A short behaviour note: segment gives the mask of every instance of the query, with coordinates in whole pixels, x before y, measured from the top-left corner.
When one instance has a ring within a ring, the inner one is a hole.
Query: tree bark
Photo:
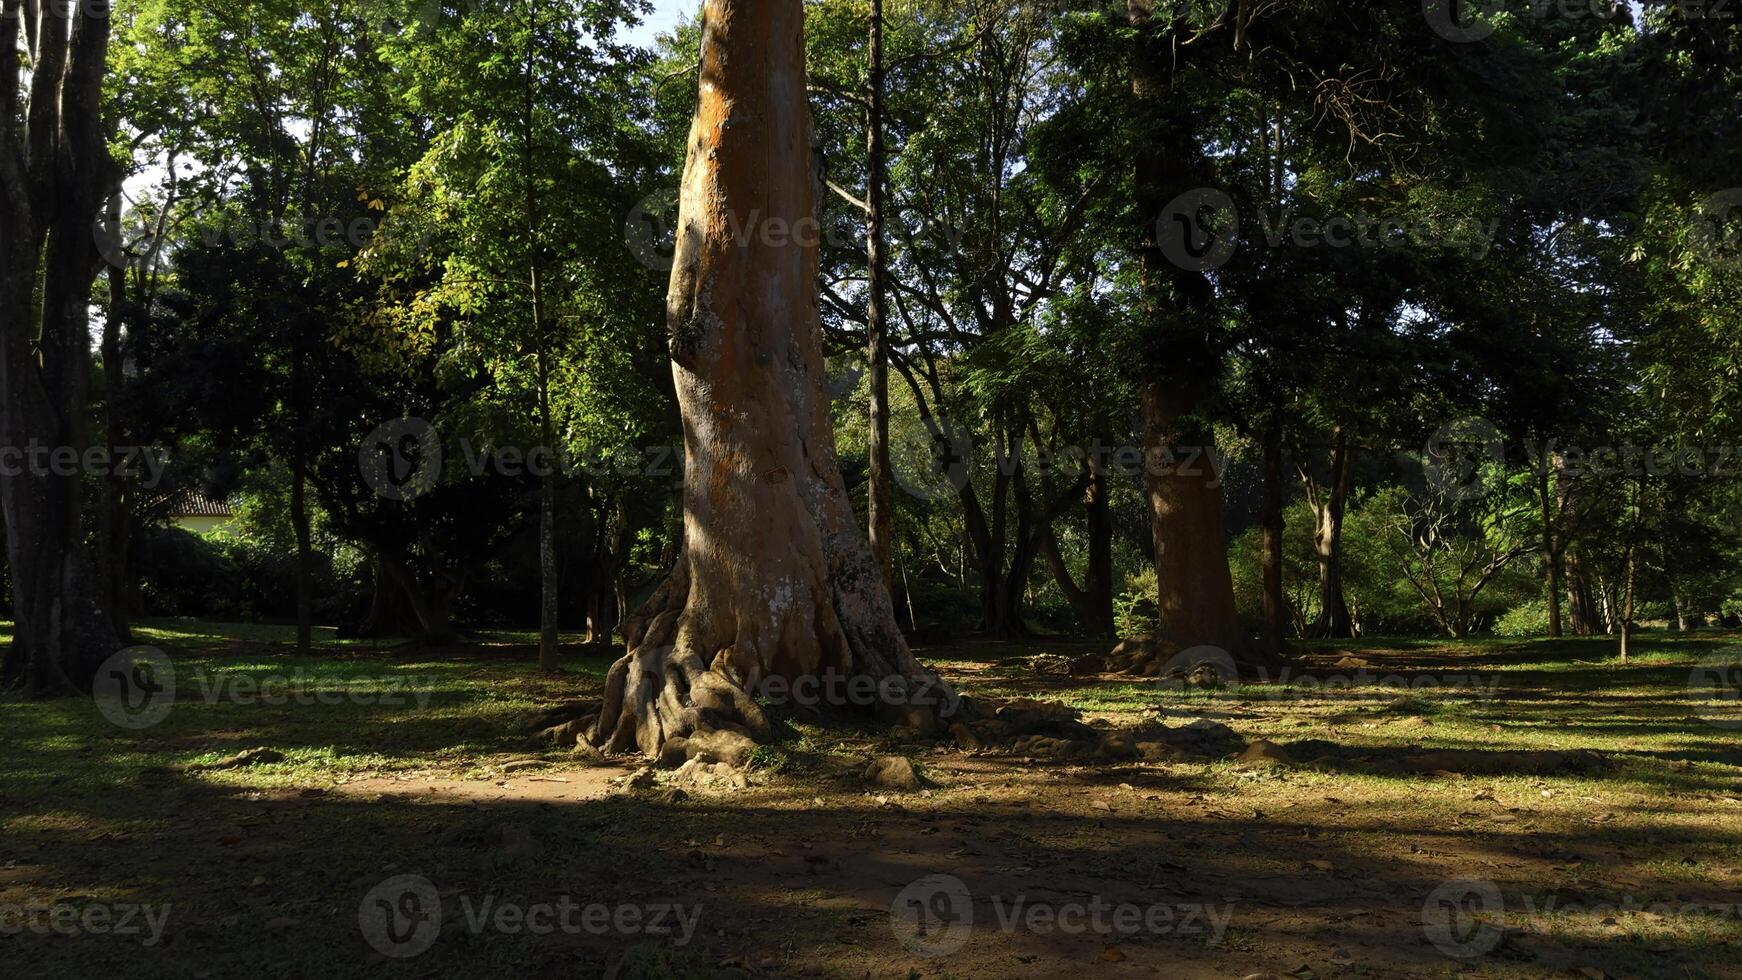
[[[557,506],[557,475],[553,472],[540,476],[540,517],[539,540],[541,600],[540,616],[539,668],[543,673],[560,672],[559,623],[558,561],[556,538]]]
[[[1206,426],[1191,421],[1192,403],[1179,384],[1153,383],[1144,392],[1148,484],[1158,583],[1158,631],[1169,645],[1186,648],[1204,645],[1219,647],[1238,657],[1246,645],[1236,614],[1231,573],[1228,560],[1219,477],[1213,464],[1214,438]],[[1187,462],[1176,446],[1203,453],[1195,462]]]
[[[419,645],[442,646],[456,643],[461,639],[460,632],[454,624],[448,598],[440,588],[426,588],[404,555],[377,548],[378,568],[401,594],[409,605],[416,630],[413,638]]]
[[[1589,579],[1580,562],[1577,548],[1568,547],[1564,551],[1565,574],[1569,617],[1574,634],[1580,636],[1594,636],[1601,630],[1596,602],[1593,597]]]
[[[1626,551],[1625,568],[1625,578],[1619,628],[1619,658],[1622,663],[1629,662],[1635,611],[1637,547],[1630,543]]]
[[[412,610],[408,597],[395,578],[387,570],[380,555],[371,554],[371,562],[373,586],[369,610],[364,621],[356,631],[357,635],[372,638],[395,636],[413,636],[420,632],[420,627]]]
[[[1099,453],[1090,455],[1090,481],[1084,501],[1088,528],[1088,563],[1085,574],[1084,588],[1087,602],[1082,626],[1088,636],[1109,637],[1115,636],[1113,562],[1114,528],[1106,459]]]
[[[123,421],[120,406],[125,382],[121,352],[120,329],[128,309],[125,267],[111,267],[107,270],[109,307],[103,325],[99,347],[102,356],[104,385],[103,400],[104,441],[109,468],[101,483],[97,540],[98,555],[97,570],[102,583],[102,599],[119,642],[130,643],[128,560],[133,519],[128,506],[128,485],[119,468]],[[120,193],[112,194],[106,207],[109,227],[119,228],[122,216]]]
[[[541,449],[546,467],[540,477],[539,565],[540,569],[540,634],[538,654],[539,671],[548,674],[560,673],[559,623],[560,613],[559,568],[557,537],[557,495],[559,470],[551,401],[550,352],[545,326],[539,205],[534,171],[536,158],[534,120],[538,97],[537,54],[537,8],[536,3],[529,10],[523,95],[522,150],[528,279],[532,334],[536,355],[537,409]]]
[[[1202,272],[1182,269],[1166,259],[1156,219],[1177,194],[1204,185],[1191,104],[1170,91],[1170,72],[1175,71],[1180,20],[1158,23],[1153,0],[1128,0],[1127,11],[1133,34],[1130,86],[1140,131],[1135,141],[1135,195],[1140,219],[1137,242],[1142,274],[1145,319],[1153,325],[1156,347],[1149,354],[1150,375],[1142,387],[1148,491],[1159,590],[1158,655],[1170,647],[1216,646],[1238,659],[1250,655],[1236,617],[1213,435],[1208,425],[1195,418],[1205,381],[1219,372],[1223,354],[1208,341],[1216,294]],[[1173,451],[1184,446],[1196,457],[1173,458]]]
[[[817,236],[790,233],[816,220],[801,0],[708,0],[704,8],[699,106],[690,134],[667,315],[686,449],[683,550],[672,573],[626,627],[629,653],[612,666],[588,740],[610,751],[660,752],[675,737],[727,731],[760,736],[768,724],[754,697],[766,681],[826,675],[936,682],[910,653],[897,626],[890,595],[857,522],[838,467],[824,368],[816,290],[819,259]],[[891,714],[919,706],[878,699]]]
[[[893,498],[889,443],[888,369],[889,365],[885,236],[885,203],[887,180],[887,157],[885,143],[885,84],[883,54],[883,0],[871,0],[869,59],[867,235],[868,298],[867,317],[870,402],[868,509],[869,543],[874,560],[887,586],[892,583]]]
[[[1287,625],[1287,605],[1284,595],[1283,574],[1285,522],[1283,479],[1283,461],[1280,434],[1273,428],[1265,435],[1261,542],[1262,590],[1262,606],[1265,653],[1274,660],[1283,657]]]
[[[1339,426],[1334,433],[1328,486],[1322,491],[1311,495],[1316,521],[1314,538],[1320,574],[1320,614],[1314,631],[1322,637],[1334,639],[1352,638],[1352,623],[1343,585],[1342,532],[1346,510],[1350,460],[1346,430]]]
[[[1553,453],[1539,478],[1538,491],[1540,501],[1546,600],[1548,615],[1548,634],[1550,638],[1560,638],[1564,635],[1563,594],[1563,566],[1564,540],[1558,532],[1559,516],[1564,512],[1568,499],[1563,457],[1558,453]]]
[[[5,0],[0,15],[0,227],[0,446],[22,451],[26,458],[0,475],[0,512],[4,516],[15,620],[13,641],[0,668],[0,684],[20,684],[39,694],[69,688],[88,689],[99,665],[120,646],[82,532],[81,475],[48,457],[41,466],[30,462],[35,450],[83,455],[90,361],[89,299],[99,265],[93,230],[118,178],[103,138],[100,101],[109,39],[109,17],[86,14],[84,5],[24,8],[17,0]],[[24,40],[33,60],[25,76],[18,43],[26,12],[38,31]],[[29,80],[28,104],[23,101],[25,78]]]
[[[311,522],[308,505],[306,467],[302,448],[298,445],[293,448],[290,512],[295,540],[296,644],[298,652],[306,655],[312,648],[312,577],[313,556]],[[298,411],[298,432],[293,441],[300,444],[301,440],[300,411]],[[300,380],[293,380],[293,387],[300,388]]]
[[[1101,453],[1091,453],[1085,463],[1087,483],[1083,498],[1088,528],[1088,558],[1083,581],[1080,587],[1071,574],[1050,523],[1042,530],[1043,554],[1056,582],[1077,615],[1082,632],[1086,637],[1111,638],[1115,635],[1112,582],[1112,544],[1113,530],[1106,475],[1106,461]]]

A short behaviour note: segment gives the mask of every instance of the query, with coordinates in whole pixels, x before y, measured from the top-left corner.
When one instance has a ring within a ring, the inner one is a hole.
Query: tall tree
[[[872,554],[886,583],[892,582],[892,547],[894,534],[892,480],[889,446],[889,431],[887,270],[885,231],[888,166],[885,130],[884,0],[871,0],[868,53],[867,158],[867,323],[870,402],[868,529]]]
[[[91,353],[91,292],[101,262],[94,231],[120,175],[104,136],[102,97],[110,37],[109,15],[91,5],[4,0],[0,13],[0,446],[23,455],[0,472],[0,492],[16,623],[13,641],[0,665],[0,682],[21,683],[36,691],[88,686],[101,662],[116,650],[117,638],[86,548],[81,468],[88,437],[85,416]]]
[[[825,396],[817,282],[819,248],[815,236],[793,235],[816,219],[816,190],[807,95],[803,0],[766,0],[753,4],[708,0],[704,8],[699,101],[690,136],[667,311],[674,376],[685,427],[684,547],[673,572],[625,629],[630,649],[609,671],[603,703],[592,723],[590,741],[612,750],[659,752],[672,737],[733,728],[756,734],[767,724],[751,692],[767,679],[839,674],[877,679],[928,677],[900,636],[889,594],[852,510],[836,460],[829,399]]]

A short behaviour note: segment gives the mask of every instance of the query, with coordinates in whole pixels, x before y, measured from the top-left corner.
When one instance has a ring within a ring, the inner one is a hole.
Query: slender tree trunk
[[[1637,546],[1630,544],[1627,549],[1625,564],[1625,579],[1621,609],[1619,632],[1619,656],[1622,663],[1627,663],[1630,655],[1632,634],[1634,626],[1636,583],[1636,560]]]
[[[454,625],[447,597],[440,588],[426,588],[403,555],[379,551],[379,568],[399,591],[409,605],[416,627],[415,641],[426,646],[443,646],[457,642],[460,638],[458,629]]]
[[[291,502],[291,515],[296,548],[295,579],[296,597],[296,642],[298,652],[305,655],[312,649],[312,577],[313,555],[311,525],[307,495],[306,465],[302,449],[300,445],[293,448]],[[300,444],[300,412],[298,416],[298,434],[293,438]],[[295,380],[292,385],[300,390],[300,380]]]
[[[1350,463],[1349,450],[1346,430],[1339,426],[1335,432],[1332,450],[1330,478],[1326,494],[1315,503],[1315,542],[1320,574],[1320,616],[1315,630],[1321,636],[1334,639],[1352,638],[1352,625],[1343,585],[1342,534],[1346,508]]]
[[[539,1],[532,0],[528,9],[529,18],[523,92],[522,157],[525,185],[524,197],[528,258],[527,264],[532,324],[532,339],[536,349],[537,406],[541,451],[546,465],[540,476],[540,512],[539,535],[540,577],[540,634],[538,660],[540,672],[550,674],[560,672],[559,626],[560,604],[557,535],[557,491],[560,478],[550,395],[550,366],[541,269],[543,256],[539,222],[534,121],[538,96],[537,49]]]
[[[541,587],[539,661],[540,671],[547,673],[560,672],[558,562],[556,539],[557,505],[557,475],[553,471],[540,477],[540,519],[539,542]]]
[[[98,511],[98,573],[103,585],[103,600],[118,640],[130,643],[128,561],[131,515],[128,508],[126,481],[118,467],[123,424],[120,406],[124,382],[119,328],[128,308],[125,267],[112,267],[107,270],[109,308],[105,318],[99,347],[103,362],[104,387],[103,414],[105,448],[109,466],[101,482],[102,491]],[[122,199],[118,193],[110,196],[107,217],[111,227],[120,228]]]
[[[894,529],[892,475],[889,455],[888,344],[886,298],[885,203],[887,180],[887,157],[885,145],[885,84],[883,54],[883,0],[871,0],[869,63],[867,236],[868,294],[867,316],[870,401],[868,512],[869,540],[873,558],[887,585],[893,581],[891,560]]]
[[[1261,545],[1261,559],[1263,586],[1262,605],[1265,652],[1273,660],[1283,657],[1288,613],[1283,588],[1283,572],[1285,524],[1282,451],[1279,433],[1273,428],[1265,435]]]
[[[1057,584],[1076,614],[1083,634],[1088,637],[1111,638],[1115,635],[1112,586],[1112,537],[1113,531],[1106,476],[1106,461],[1100,453],[1091,453],[1085,465],[1088,471],[1088,482],[1083,501],[1088,527],[1088,558],[1083,583],[1080,587],[1072,576],[1050,524],[1041,530],[1042,553]]]
[[[1540,506],[1542,549],[1545,573],[1546,602],[1548,614],[1548,634],[1551,639],[1563,637],[1562,594],[1563,587],[1561,544],[1556,530],[1557,520],[1556,509],[1557,497],[1552,488],[1550,472],[1546,468],[1539,477],[1538,490]]]
[[[904,555],[898,550],[896,555],[899,566],[902,584],[902,591],[909,617],[909,627],[914,633],[918,631],[917,618],[912,590],[908,575]]]
[[[1641,502],[1643,495],[1643,488],[1637,482],[1632,489],[1630,505],[1631,521],[1628,529],[1623,589],[1620,616],[1620,659],[1624,664],[1629,658],[1636,608],[1637,563],[1640,544]]]
[[[560,672],[559,619],[559,560],[557,542],[557,497],[560,475],[550,403],[548,363],[542,329],[542,301],[538,273],[535,268],[532,272],[533,311],[538,347],[539,420],[544,466],[539,476],[540,504],[539,539],[540,579],[540,618],[539,669],[545,673]]]
[[[1086,603],[1083,625],[1086,635],[1107,638],[1115,636],[1113,566],[1113,548],[1114,530],[1106,458],[1097,452],[1089,457],[1090,481],[1084,500],[1088,529],[1088,563],[1085,573],[1084,588]]]
[[[1572,546],[1563,551],[1569,616],[1574,634],[1580,636],[1591,636],[1600,632],[1599,613],[1592,591],[1588,576],[1580,563],[1578,550]]]
[[[592,644],[609,643],[618,621],[618,581],[625,554],[631,542],[627,508],[617,503],[607,505],[594,521],[592,559],[584,593],[587,598],[587,643]]]
[[[896,623],[890,594],[859,525],[838,468],[824,369],[816,286],[820,256],[816,243],[755,233],[741,240],[733,230],[773,221],[789,229],[816,216],[801,0],[709,1],[704,5],[700,98],[690,136],[668,308],[674,378],[685,430],[684,549],[673,572],[625,628],[630,652],[611,668],[589,740],[612,751],[673,749],[675,737],[726,731],[759,735],[767,722],[753,695],[766,681],[836,674],[874,679],[933,680],[908,650]],[[887,714],[937,713],[936,708],[879,699]]]

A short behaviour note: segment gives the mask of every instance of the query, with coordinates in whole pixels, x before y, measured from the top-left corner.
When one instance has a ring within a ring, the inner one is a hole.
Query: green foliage
[[[1115,596],[1114,603],[1115,626],[1119,637],[1145,636],[1154,634],[1158,619],[1158,594],[1156,574],[1153,567],[1129,576],[1124,583],[1124,589]]]
[[[1549,615],[1546,600],[1536,598],[1506,611],[1495,623],[1494,632],[1497,636],[1512,637],[1539,637],[1547,635],[1549,626]]]

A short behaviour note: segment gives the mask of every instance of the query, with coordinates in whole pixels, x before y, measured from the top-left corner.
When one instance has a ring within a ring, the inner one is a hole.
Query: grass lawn
[[[295,656],[287,629],[162,619],[138,631],[174,659],[175,697],[166,716],[145,728],[112,724],[90,699],[0,700],[0,963],[18,977],[586,977],[590,976],[1127,977],[1742,976],[1742,714],[1695,671],[1742,648],[1742,636],[1645,634],[1632,664],[1616,663],[1611,640],[1434,642],[1373,640],[1309,646],[1288,676],[1212,691],[1159,682],[1058,676],[1035,669],[1051,655],[1099,648],[1076,640],[969,644],[919,651],[965,694],[1063,701],[1110,728],[1209,721],[1282,747],[1290,764],[1059,762],[900,737],[880,728],[792,722],[783,741],[759,750],[747,785],[632,785],[633,760],[595,762],[542,744],[525,729],[540,705],[596,694],[612,654],[571,643],[559,679],[537,676],[532,634],[495,633],[474,647],[408,652],[319,634],[317,656]],[[360,924],[383,883],[410,875],[429,882],[444,912],[427,953],[383,956]],[[911,934],[897,899],[934,874],[960,879],[973,918],[958,947]],[[478,913],[567,903],[636,909],[642,923],[544,934]],[[1171,911],[1160,928],[1098,930],[1009,913],[1099,903]],[[150,935],[30,927],[55,908],[138,907],[162,925]],[[1430,908],[1465,879],[1500,897],[1457,921],[1452,940],[1476,939],[1468,956],[1449,955]],[[908,755],[931,783],[922,793],[868,789],[860,776],[869,757]]]

